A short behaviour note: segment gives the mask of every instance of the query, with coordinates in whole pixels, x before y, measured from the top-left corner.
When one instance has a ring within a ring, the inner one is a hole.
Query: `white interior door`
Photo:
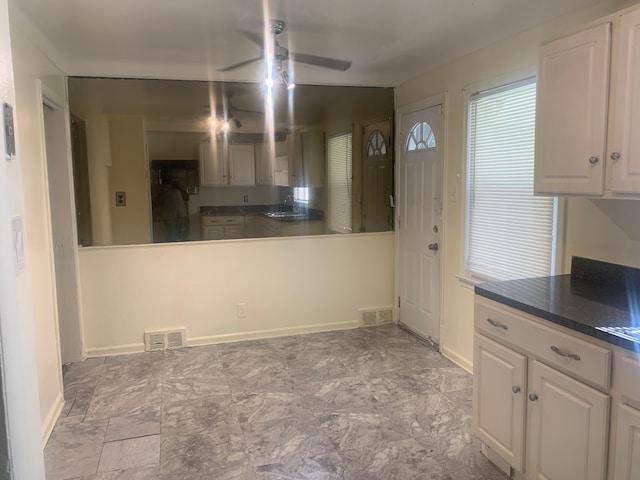
[[[62,363],[76,362],[82,360],[82,338],[77,263],[77,243],[78,239],[75,221],[75,207],[73,181],[70,160],[70,134],[67,116],[60,100],[54,100],[46,96],[43,100],[43,115],[46,150],[47,170],[54,258],[57,309],[61,359]]]
[[[399,280],[400,306],[399,319],[405,326],[421,336],[436,343],[439,343],[440,309],[440,250],[442,205],[443,123],[443,107],[440,104],[401,115],[400,122],[398,211],[399,229]]]

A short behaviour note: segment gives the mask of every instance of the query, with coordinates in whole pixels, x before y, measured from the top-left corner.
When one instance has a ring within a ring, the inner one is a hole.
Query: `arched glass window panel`
[[[437,145],[435,135],[430,125],[426,122],[417,122],[411,129],[407,141],[407,151],[413,151],[436,148]]]
[[[367,154],[370,157],[382,155],[386,155],[387,149],[386,142],[384,136],[380,130],[375,130],[370,136],[368,141]]]

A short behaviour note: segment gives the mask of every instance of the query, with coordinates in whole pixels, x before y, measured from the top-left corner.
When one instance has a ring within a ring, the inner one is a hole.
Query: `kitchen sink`
[[[270,218],[290,220],[303,219],[308,218],[308,213],[304,213],[289,211],[285,212],[267,212],[265,215]]]

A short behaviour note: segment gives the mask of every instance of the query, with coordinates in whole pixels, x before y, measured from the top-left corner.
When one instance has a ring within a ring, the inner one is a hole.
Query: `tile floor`
[[[479,453],[479,444],[471,432],[471,376],[440,355],[436,350],[394,325],[368,328],[95,359],[66,366],[64,372],[66,406],[45,449],[47,479],[118,480],[280,480],[284,479],[405,480],[497,480],[506,478]]]

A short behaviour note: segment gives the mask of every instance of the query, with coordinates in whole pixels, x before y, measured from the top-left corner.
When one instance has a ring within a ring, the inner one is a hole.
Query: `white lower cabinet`
[[[640,479],[640,410],[637,410],[627,405],[619,405],[618,413],[614,474],[614,480],[635,480]]]
[[[502,345],[476,333],[474,337],[474,428],[478,436],[512,466],[521,472],[524,468],[524,446],[526,371],[526,357]]]
[[[615,378],[620,387],[619,403],[617,405],[617,429],[615,438],[614,469],[613,480],[640,480],[640,355],[632,356],[625,354],[617,356]]]
[[[601,480],[606,478],[606,454],[610,397],[535,360],[531,363],[531,377],[528,395],[530,416],[529,431],[529,447],[528,478],[539,480]]]
[[[202,231],[202,240],[208,240],[233,239],[244,238],[244,216],[203,216],[201,221]]]
[[[583,366],[596,358],[605,364],[601,370],[610,369],[610,351],[577,339],[573,339],[559,331],[551,331],[548,327],[498,307],[494,309],[492,303],[484,299],[476,303],[474,343],[474,430],[477,436],[514,469],[513,478],[534,480],[605,480],[607,473],[607,455],[609,427],[610,396],[577,379],[582,377],[597,386],[604,375],[597,369],[585,372]],[[609,375],[605,375],[603,390],[608,390]],[[545,358],[547,351],[552,351],[558,358]]]

